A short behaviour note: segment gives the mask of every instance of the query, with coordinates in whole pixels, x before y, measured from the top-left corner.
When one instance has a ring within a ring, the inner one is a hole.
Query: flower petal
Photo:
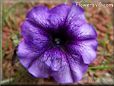
[[[43,54],[43,57],[42,55],[41,60],[43,63],[44,61],[46,65],[50,67],[53,71],[58,71],[61,67],[62,66],[65,64],[64,58],[65,56],[59,48],[53,48],[48,50]]]
[[[48,17],[49,15],[48,11],[49,11],[47,7],[40,5],[38,6],[37,6],[31,9],[28,13],[26,17],[27,19],[32,21],[45,28],[50,27],[50,25],[48,21]]]
[[[33,76],[38,77],[48,77],[48,68],[44,63],[40,62],[40,60],[39,59],[42,53],[43,52],[45,51],[39,50],[41,51],[34,52],[33,49],[31,49],[27,44],[26,45],[24,41],[23,41],[19,44],[17,54],[19,58],[19,60],[21,63]]]
[[[59,83],[72,83],[73,82],[70,69],[69,66],[69,64],[67,62],[65,53],[64,53],[58,48],[54,48],[52,49],[51,49],[44,53],[43,57],[41,57],[41,61],[45,63],[51,70],[51,76]]]
[[[22,41],[21,43],[20,41],[20,45],[19,43],[17,54],[22,65],[26,68],[28,68],[28,67],[32,60],[36,58],[38,55],[39,53],[40,55],[41,51],[37,52],[39,51],[35,52],[34,52],[32,48],[28,47],[27,43],[26,45],[24,41]]]
[[[77,34],[77,38],[80,39],[93,39],[91,38],[95,39],[97,36],[95,29],[92,25],[88,24],[85,24],[81,26],[77,31],[78,33]]]
[[[60,69],[58,70],[60,71],[52,71],[51,76],[59,83],[64,83],[62,84],[69,83],[73,83],[73,81],[70,69],[68,63],[65,65],[63,65],[65,66]]]
[[[70,44],[68,46],[69,52],[70,52],[77,55],[77,54],[80,55],[82,56],[80,57],[82,57],[85,64],[90,64],[92,61],[93,63],[93,61],[96,57],[97,41],[95,40],[87,40],[85,41],[77,41],[76,43]]]
[[[35,60],[33,64],[32,64],[28,70],[32,75],[38,78],[47,78],[49,75],[49,68],[43,63],[39,60]]]
[[[84,75],[88,68],[88,65],[87,64],[83,64],[85,63],[83,62],[81,57],[78,55],[71,54],[71,55],[66,56],[68,57],[69,65],[70,63],[70,68],[72,75],[74,83],[75,82],[77,82],[82,79],[83,75]]]
[[[65,4],[61,4],[51,9],[50,12],[49,20],[51,24],[52,24],[54,28],[58,28],[58,27],[63,25],[65,22],[67,16],[70,9],[71,8],[67,5]]]
[[[72,21],[76,21],[76,20],[80,19],[84,21],[86,21],[86,19],[84,15],[84,9],[83,9],[78,5],[77,5],[74,3],[73,2],[71,9],[69,13],[66,21],[66,25],[71,24]]]
[[[22,24],[21,28],[22,28],[21,32],[24,39],[27,44],[33,48],[37,50],[44,49],[47,45],[48,43],[49,45],[49,40],[48,36],[42,29],[38,27],[34,24],[29,21],[26,21]]]
[[[68,29],[69,33],[73,33],[72,34],[76,39],[77,40],[83,40],[92,39],[96,39],[97,35],[95,30],[93,26],[89,24],[83,24],[82,26],[78,27],[75,26],[75,23],[73,28],[72,26],[69,30]]]

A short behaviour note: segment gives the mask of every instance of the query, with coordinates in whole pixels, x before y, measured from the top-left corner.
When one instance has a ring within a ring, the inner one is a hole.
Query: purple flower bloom
[[[23,39],[20,43],[18,47],[18,51],[17,54],[22,65],[35,77],[42,78],[46,78],[50,76],[54,78],[58,83],[71,83],[79,81],[87,70],[88,66],[96,57],[97,42],[96,38],[97,36],[96,32],[94,28],[91,24],[88,24],[84,15],[84,10],[76,4],[72,4],[72,6],[69,6],[65,4],[61,4],[51,9],[46,8],[48,7],[42,6],[37,6],[33,8],[33,9],[29,11],[24,22],[21,27],[22,28],[21,33],[23,37]]]

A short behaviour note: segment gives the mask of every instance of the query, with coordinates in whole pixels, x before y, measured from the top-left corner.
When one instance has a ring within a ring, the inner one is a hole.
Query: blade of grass
[[[18,5],[18,7],[22,7],[24,3],[23,4],[20,0],[20,2],[13,5],[9,8],[3,8],[2,13],[3,11],[3,17],[2,15],[3,22],[3,26],[6,22],[7,25],[7,22],[9,15],[12,15],[10,14],[15,13],[16,9],[15,9]]]
[[[101,66],[91,67],[89,67],[89,70],[103,70],[112,69],[113,67],[114,66],[102,65]]]
[[[8,83],[14,80],[12,79],[14,78],[9,78],[11,79],[8,79],[0,81],[0,85]]]

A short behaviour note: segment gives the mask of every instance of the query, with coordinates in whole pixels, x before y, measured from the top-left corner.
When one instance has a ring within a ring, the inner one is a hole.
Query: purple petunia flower
[[[58,83],[71,83],[79,81],[87,70],[88,69],[88,65],[96,58],[97,40],[96,38],[97,36],[96,32],[94,28],[91,24],[88,24],[84,15],[84,10],[80,7],[77,5],[73,3],[72,6],[70,6],[65,4],[61,4],[51,9],[49,9],[46,7],[41,5],[39,6],[34,7],[33,9],[29,11],[24,22],[21,27],[22,28],[21,33],[23,37],[23,40],[19,43],[17,54],[21,63],[34,77],[43,78],[47,78],[50,76],[54,78]]]

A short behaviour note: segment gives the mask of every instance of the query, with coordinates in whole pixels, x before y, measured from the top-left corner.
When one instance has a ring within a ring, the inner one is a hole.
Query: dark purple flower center
[[[68,43],[72,41],[72,37],[69,35],[68,34],[66,30],[67,30],[66,27],[59,27],[59,29],[54,31],[50,31],[49,34],[50,34],[52,43],[56,46],[64,46]]]

